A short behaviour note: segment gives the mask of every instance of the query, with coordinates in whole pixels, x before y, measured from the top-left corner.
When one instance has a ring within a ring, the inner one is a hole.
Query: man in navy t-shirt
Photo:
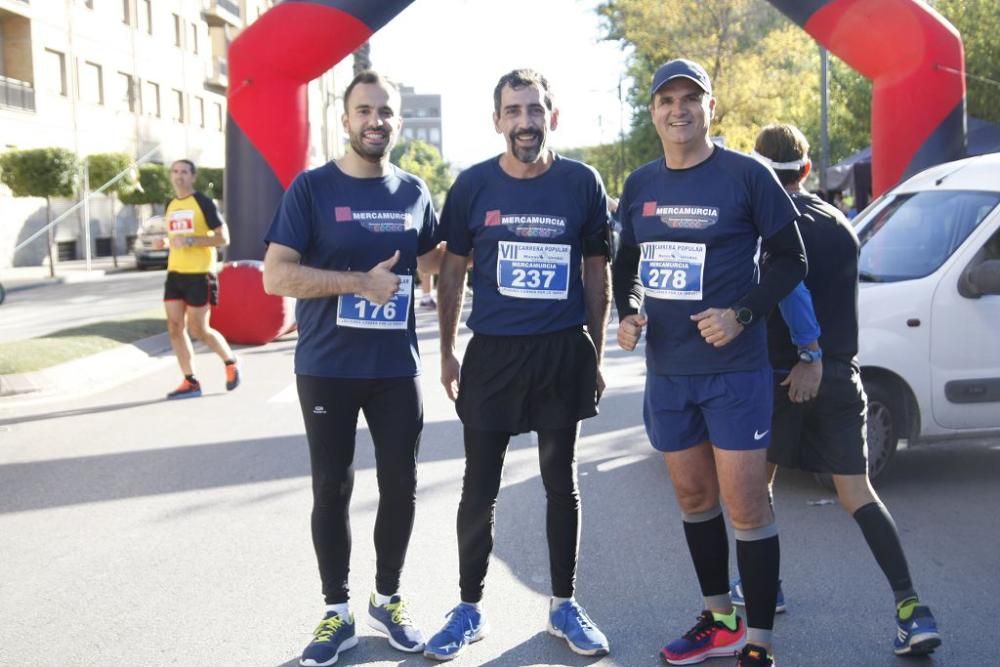
[[[442,357],[442,381],[463,423],[466,464],[458,516],[461,603],[450,612],[448,624],[427,642],[425,656],[446,661],[487,632],[481,597],[493,542],[494,510],[510,435],[537,431],[541,472],[547,495],[547,528],[553,596],[548,621],[548,632],[565,639],[573,651],[590,656],[608,654],[608,642],[574,598],[580,516],[575,450],[580,420],[594,415],[603,384],[599,371],[609,307],[609,230],[607,197],[600,176],[590,166],[558,156],[547,147],[547,137],[559,121],[546,78],[528,69],[511,71],[500,79],[494,91],[495,130],[507,140],[506,152],[463,171],[450,191],[442,212],[442,235],[447,244],[438,290]],[[462,306],[466,268],[471,256],[474,300],[468,326],[474,333],[461,367],[455,355],[455,343]]]
[[[712,656],[740,654],[740,665],[771,665],[770,642],[778,580],[779,543],[767,489],[766,451],[771,424],[771,390],[764,317],[804,276],[807,263],[795,223],[798,212],[770,170],[752,158],[714,145],[708,135],[715,104],[708,75],[700,65],[687,60],[673,60],[659,67],[652,80],[650,110],[665,156],[635,170],[625,182],[618,213],[623,227],[614,273],[614,292],[620,319],[618,342],[623,349],[633,350],[647,324],[644,420],[652,445],[664,453],[683,518],[685,534],[704,598],[704,609],[694,629],[663,647],[661,654],[670,664],[692,664]],[[727,533],[719,500],[724,498],[735,529],[738,564],[746,599],[748,630],[734,611],[729,594]],[[762,240],[773,261],[765,280],[758,282],[757,253]]]
[[[286,192],[267,235],[264,281],[267,292],[295,297],[299,337],[295,357],[297,387],[309,445],[313,480],[312,532],[327,609],[313,640],[303,653],[300,665],[332,665],[340,652],[356,645],[354,618],[348,607],[348,577],[351,540],[348,513],[353,481],[353,460],[358,413],[363,411],[374,442],[380,500],[375,527],[377,562],[375,589],[369,603],[370,624],[388,635],[391,646],[406,652],[421,652],[424,640],[410,620],[397,588],[414,519],[417,453],[423,421],[413,297],[416,269],[436,271],[442,253],[435,251],[437,219],[426,184],[388,162],[401,125],[399,91],[373,71],[359,73],[345,91],[343,122],[351,143],[343,158],[299,175]]]

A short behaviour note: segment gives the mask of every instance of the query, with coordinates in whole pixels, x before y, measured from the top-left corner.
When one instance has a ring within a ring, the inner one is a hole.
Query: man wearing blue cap
[[[704,598],[704,609],[693,628],[661,649],[662,657],[671,664],[694,664],[714,656],[737,655],[741,667],[772,666],[771,639],[778,583],[779,543],[768,494],[766,451],[769,441],[772,406],[771,377],[763,318],[806,274],[806,259],[795,221],[799,213],[771,171],[752,158],[713,144],[708,135],[716,103],[708,74],[699,64],[678,58],[661,66],[652,78],[650,112],[665,156],[636,169],[626,180],[618,210],[622,226],[621,247],[614,266],[614,292],[620,319],[618,342],[624,350],[634,350],[647,323],[647,375],[643,412],[647,433],[654,448],[664,453],[682,515],[685,536]],[[730,598],[728,576],[728,538],[720,501],[725,501],[735,532],[738,565],[746,602],[747,628],[735,612]],[[770,270],[760,282],[756,257],[761,243],[771,259]]]

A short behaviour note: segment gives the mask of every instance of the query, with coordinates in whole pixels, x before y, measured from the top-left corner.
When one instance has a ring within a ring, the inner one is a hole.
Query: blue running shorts
[[[707,440],[717,447],[728,450],[750,450],[765,449],[769,446],[773,398],[772,373],[770,367],[756,370],[703,375],[665,375],[647,374],[644,398],[643,416],[647,434],[653,447],[662,452],[682,451]]]

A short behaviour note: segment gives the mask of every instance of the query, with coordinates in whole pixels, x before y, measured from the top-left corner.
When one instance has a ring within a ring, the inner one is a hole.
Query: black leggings
[[[480,430],[464,427],[466,461],[462,492],[457,519],[460,565],[460,588],[462,601],[473,603],[481,601],[490,554],[494,543],[495,508],[510,433]],[[575,453],[577,430],[575,426],[563,429],[538,431],[540,468],[547,499],[546,520],[552,590],[555,597],[572,597],[574,592],[581,513]]]
[[[328,378],[298,375],[297,386],[310,453],[313,492],[312,533],[326,604],[346,603],[349,596],[348,579],[351,544],[349,508],[354,478],[353,462],[358,414],[362,409],[374,444],[379,500],[374,532],[376,555],[376,590],[383,595],[396,594],[414,519],[416,484],[416,460],[423,423],[423,414],[419,378],[396,378],[375,380]]]

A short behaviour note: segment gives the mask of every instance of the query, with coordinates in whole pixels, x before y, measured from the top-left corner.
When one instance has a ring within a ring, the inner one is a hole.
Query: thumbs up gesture
[[[398,261],[401,253],[397,250],[391,257],[377,264],[365,274],[364,286],[360,293],[365,299],[378,305],[383,305],[391,300],[398,289],[400,282],[400,277],[392,272],[392,268]]]

